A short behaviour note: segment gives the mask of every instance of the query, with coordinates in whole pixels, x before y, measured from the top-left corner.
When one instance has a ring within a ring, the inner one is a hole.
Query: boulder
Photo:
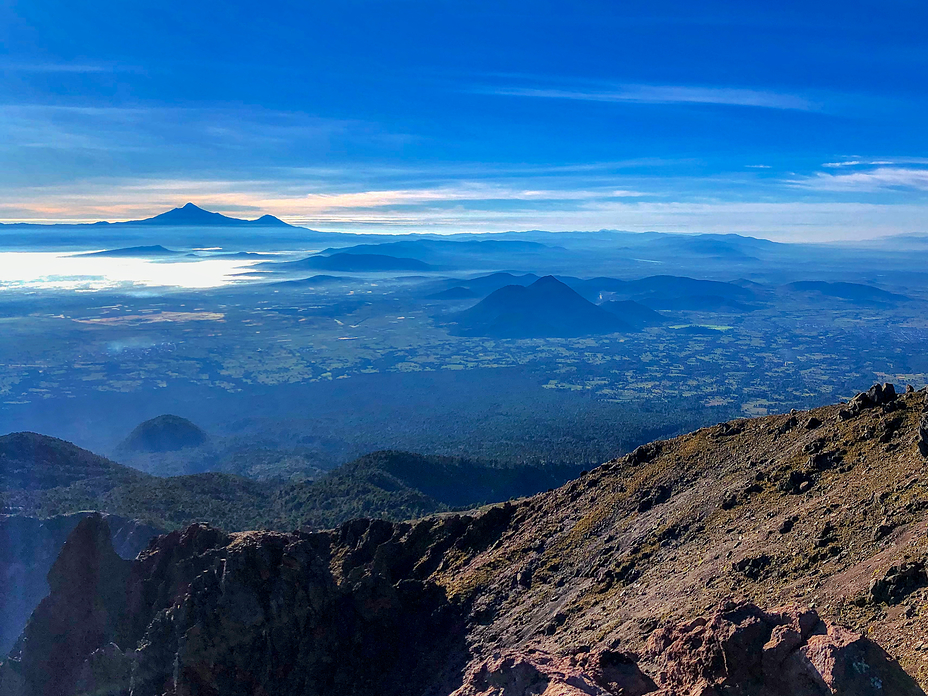
[[[658,696],[681,696],[719,694],[736,694],[740,696],[874,696],[889,694],[896,696],[923,696],[924,692],[880,647],[865,637],[820,619],[812,609],[789,607],[768,613],[751,604],[726,602],[710,617],[666,627],[655,632],[649,640],[647,657],[657,670]]]
[[[924,563],[919,560],[908,560],[891,566],[882,577],[873,579],[870,584],[867,598],[872,603],[896,604],[916,589],[928,584],[928,576]]]
[[[652,442],[638,447],[626,456],[629,464],[636,465],[644,464],[649,462],[656,458],[661,453],[661,446],[659,442]]]
[[[922,414],[919,422],[918,433],[918,446],[920,453],[924,456],[928,457],[928,411]]]
[[[752,580],[757,580],[764,576],[772,561],[771,557],[766,554],[761,554],[756,556],[749,556],[741,559],[732,564],[733,570]]]
[[[865,392],[858,393],[850,402],[851,407],[857,407],[858,410],[884,405],[894,401],[897,397],[894,385],[890,383],[881,384],[876,383]]]
[[[749,603],[725,602],[711,616],[667,626],[652,633],[641,663],[648,667],[642,671],[637,655],[604,649],[563,656],[533,650],[507,651],[473,664],[465,673],[464,682],[451,696],[742,696],[920,696],[925,693],[882,649],[864,636],[822,620],[814,610],[792,606],[768,613]]]

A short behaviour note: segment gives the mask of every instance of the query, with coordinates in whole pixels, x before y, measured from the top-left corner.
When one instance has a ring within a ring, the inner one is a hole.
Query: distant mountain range
[[[490,274],[468,279],[450,279],[437,281],[426,286],[431,292],[428,299],[434,299],[433,295],[454,289],[459,288],[456,293],[460,295],[460,289],[466,290],[472,293],[472,297],[485,297],[492,292],[501,288],[512,285],[528,286],[538,280],[540,276],[533,273],[518,275],[508,272],[497,272]]]
[[[808,281],[799,281],[782,286],[782,290],[789,292],[802,293],[840,299],[859,304],[894,304],[907,301],[911,299],[906,296],[866,285],[854,283],[840,282]]]
[[[109,257],[123,258],[124,257],[153,257],[174,256],[182,254],[183,252],[172,250],[160,245],[150,245],[146,246],[141,246],[129,247],[77,254],[76,256]]]
[[[257,480],[216,472],[159,477],[116,463],[66,441],[34,433],[19,432],[0,437],[0,512],[41,518],[93,509],[139,520],[162,529],[170,529],[204,519],[231,530],[258,528],[291,529],[301,526],[328,528],[360,515],[396,520],[532,494],[563,483],[579,472],[580,466],[554,464],[538,466],[498,466],[493,463],[456,457],[428,456],[399,451],[375,452],[338,467],[317,480]],[[165,450],[165,424],[174,425],[174,417],[167,416],[143,423],[129,438],[135,442],[139,432],[155,438],[142,443],[148,452]],[[168,432],[168,447],[176,445],[177,432]],[[188,442],[189,426],[183,423],[182,443]]]
[[[632,327],[638,329],[650,326],[656,326],[667,322],[667,318],[658,312],[632,300],[610,301],[602,303],[599,307],[619,317],[623,322]]]
[[[416,259],[375,254],[337,253],[328,256],[322,255],[316,255],[295,261],[276,263],[271,262],[260,264],[262,268],[285,272],[309,270],[321,270],[341,272],[382,272],[405,271],[427,271],[432,270],[433,266]]]
[[[613,299],[632,300],[651,309],[703,311],[749,311],[755,307],[750,303],[759,300],[758,292],[730,283],[664,275],[657,275],[630,281],[624,281],[608,278],[598,278],[572,285],[586,297],[599,297],[606,293]]]
[[[262,483],[227,474],[212,473],[160,478],[117,463],[62,440],[33,433],[14,433],[0,437],[0,501],[4,511],[42,517],[94,509],[143,520],[157,527],[170,528],[212,515],[230,528],[267,524],[270,491]]]
[[[543,313],[547,316],[538,318],[536,329],[525,329],[529,334],[559,336],[561,329],[571,335],[589,335],[614,331],[635,330],[664,323],[667,319],[656,310],[678,310],[716,312],[741,312],[753,310],[762,302],[772,299],[772,287],[745,288],[737,284],[663,275],[627,281],[608,277],[585,279],[567,276],[554,276],[558,283],[586,302],[580,315],[569,319],[570,329],[541,328],[548,316],[547,310],[516,309],[515,304],[527,302],[530,295],[506,288],[505,296],[510,300],[506,311],[521,314]],[[462,300],[468,297],[485,297],[507,287],[532,285],[540,279],[534,274],[517,275],[501,272],[466,280],[454,279],[426,285],[429,289],[442,287],[446,289],[424,296],[430,300]],[[486,323],[497,310],[490,310],[489,305],[501,302],[499,295],[468,317],[457,317],[468,326],[460,329],[469,335],[474,331],[490,331],[492,335],[502,335],[502,328],[488,329]],[[603,323],[603,315],[590,311],[589,306],[596,306],[619,319],[621,324]],[[479,328],[473,323],[478,312],[486,315]],[[592,316],[600,317],[587,327],[573,324],[582,323]],[[529,318],[520,321],[534,323]]]
[[[584,279],[568,276],[555,276],[557,280],[574,291],[583,298],[594,304],[607,300],[616,301],[633,301],[640,309],[663,310],[732,311],[748,311],[754,308],[751,303],[760,300],[770,289],[763,286],[748,288],[732,283],[695,279],[687,277],[664,275],[657,275],[633,280],[624,280],[606,277]],[[505,271],[467,280],[453,279],[429,287],[445,287],[448,292],[458,287],[454,294],[461,295],[460,289],[465,289],[482,298],[496,290],[511,285],[529,286],[540,278],[532,273],[517,275]],[[443,297],[430,294],[427,299],[440,299]],[[629,305],[624,309],[631,311],[638,311]]]
[[[427,514],[528,495],[560,485],[578,473],[579,467],[566,465],[554,465],[503,467],[459,457],[429,456],[399,451],[378,451],[342,465],[324,477],[312,482],[294,483],[281,488],[275,499],[276,506],[282,511],[299,510],[302,524],[315,529],[325,529],[355,517],[398,519],[419,517]]]
[[[472,268],[503,261],[515,262],[524,267],[543,265],[553,254],[566,253],[565,249],[533,241],[491,239],[467,240],[445,239],[413,239],[372,244],[361,244],[343,248],[330,248],[323,251],[321,255],[339,254],[372,254],[411,258],[433,265],[452,267]]]
[[[288,288],[312,288],[318,286],[339,283],[346,281],[342,277],[327,275],[315,275],[307,278],[273,282],[272,285]]]
[[[170,210],[150,218],[119,222],[111,222],[103,221],[77,224],[71,223],[52,224],[16,223],[6,224],[10,227],[49,227],[100,226],[104,227],[119,226],[188,227],[253,227],[257,228],[284,227],[288,228],[293,226],[272,215],[265,215],[253,220],[249,220],[231,217],[218,213],[207,211],[192,203],[188,203],[181,207]]]
[[[478,298],[479,296],[476,292],[466,287],[460,286],[454,286],[452,288],[428,295],[425,299],[432,300],[461,300]]]

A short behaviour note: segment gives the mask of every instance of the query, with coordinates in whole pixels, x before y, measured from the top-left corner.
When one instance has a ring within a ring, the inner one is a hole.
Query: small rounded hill
[[[154,453],[175,451],[187,448],[197,447],[204,444],[209,439],[204,431],[188,419],[170,414],[165,414],[146,421],[137,426],[130,434],[122,444],[121,448],[129,451]]]

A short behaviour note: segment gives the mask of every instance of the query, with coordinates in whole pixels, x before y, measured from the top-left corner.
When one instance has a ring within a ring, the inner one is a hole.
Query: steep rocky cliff
[[[18,515],[0,515],[0,605],[0,655],[5,655],[11,648],[23,629],[31,613],[50,589],[46,577],[66,540],[79,521],[91,513],[75,513],[42,519]],[[107,516],[115,551],[124,558],[132,559],[146,547],[150,538],[165,531],[135,521],[116,516]]]
[[[878,388],[846,404],[786,415],[731,422],[643,447],[549,493],[465,515],[447,515],[405,524],[357,520],[330,532],[227,534],[200,524],[159,538],[129,566],[104,548],[108,537],[95,517],[78,526],[68,544],[98,564],[80,569],[60,560],[54,572],[72,580],[53,585],[0,674],[0,694],[130,693],[136,696],[212,694],[387,694],[481,696],[652,694],[659,695],[920,694],[928,676],[922,657],[928,636],[928,616],[920,613],[928,586],[928,478],[923,477],[925,393]],[[29,636],[58,635],[53,648]],[[35,677],[42,664],[56,675]]]

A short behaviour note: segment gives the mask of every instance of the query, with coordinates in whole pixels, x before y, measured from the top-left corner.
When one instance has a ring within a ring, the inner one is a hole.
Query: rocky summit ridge
[[[640,448],[548,493],[463,514],[448,514],[402,523],[357,519],[331,531],[225,533],[201,523],[157,538],[131,563],[112,552],[103,517],[89,516],[77,525],[48,578],[53,592],[40,605],[0,673],[0,693],[21,696],[87,693],[150,695],[220,694],[546,696],[723,696],[920,694],[928,679],[928,612],[923,611],[928,584],[928,478],[923,473],[928,442],[925,392],[898,393],[889,385],[880,385],[846,403],[790,414],[732,421]],[[55,674],[38,678],[42,664]]]

